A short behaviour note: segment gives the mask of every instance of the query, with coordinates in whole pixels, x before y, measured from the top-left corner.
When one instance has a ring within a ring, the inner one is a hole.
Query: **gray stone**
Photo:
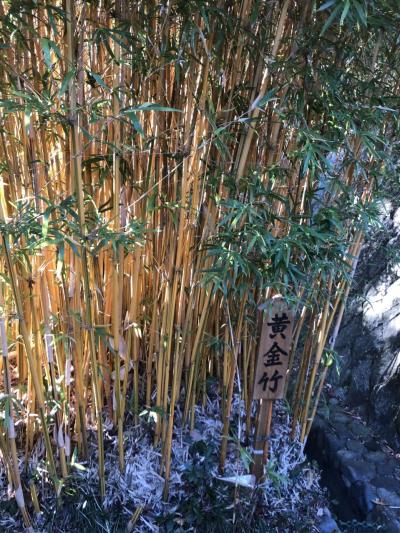
[[[345,425],[349,423],[351,420],[351,419],[348,414],[347,416],[345,413],[338,411],[340,412],[335,412],[331,417],[336,426],[337,423],[345,424]]]
[[[367,451],[366,447],[358,440],[351,439],[347,439],[346,446],[348,450],[358,452],[359,454],[364,455]]]
[[[323,520],[318,526],[318,531],[321,533],[340,533],[340,531],[337,524],[334,519],[330,517],[327,517],[323,519]]]
[[[337,452],[337,455],[339,459],[342,463],[350,463],[359,459],[360,459],[360,455],[357,452],[343,449],[342,449]]]
[[[366,426],[361,423],[357,421],[353,421],[351,425],[350,424],[350,428],[354,436],[362,438],[368,438],[370,435],[370,430]]]
[[[365,506],[367,510],[368,514],[376,508],[376,503],[374,503],[378,498],[377,488],[376,487],[371,485],[372,484],[365,484],[363,497],[364,497]]]
[[[363,461],[353,461],[355,462],[345,464],[344,471],[350,473],[351,479],[354,481],[358,481],[367,482],[372,480],[376,475],[376,469],[374,463],[370,463]]]
[[[400,445],[400,420],[397,416],[397,407],[400,403],[400,389],[396,371],[400,344],[400,270],[391,258],[388,249],[398,249],[400,242],[398,206],[393,205],[390,216],[385,219],[385,231],[378,230],[366,243],[360,256],[353,286],[336,344],[336,348],[343,361],[340,377],[334,378],[335,391],[340,387],[345,391],[345,405],[368,417],[371,428],[387,440],[394,449],[398,449]],[[379,451],[379,447],[372,443],[372,433],[358,425],[355,420],[352,430],[355,435],[369,440],[369,449]]]
[[[380,499],[385,503],[391,506],[398,507],[400,507],[400,496],[384,488],[378,488],[377,492]]]
[[[376,463],[381,463],[385,462],[388,458],[388,457],[384,452],[380,451],[377,451],[373,452],[369,452],[368,455],[368,460],[373,462]]]
[[[341,477],[345,486],[348,488],[350,488],[352,484],[352,480],[348,479],[350,478],[346,476],[346,475],[342,473]]]
[[[337,454],[337,452],[345,447],[345,443],[344,439],[342,439],[336,436],[331,433],[326,433],[325,444],[328,457],[333,461]]]
[[[338,450],[334,458],[333,464],[335,468],[343,473],[353,482],[352,473],[349,469],[350,465],[359,460],[360,456],[355,452],[344,449],[340,449],[342,450]]]
[[[390,519],[385,525],[385,533],[399,533],[400,529],[400,521],[395,519]]]
[[[329,422],[325,428],[325,456],[330,458],[323,464],[328,486],[337,487],[335,498],[342,497],[342,511],[345,507],[351,519],[353,513],[361,527],[353,530],[361,533],[364,529],[360,522],[367,520],[365,531],[381,531],[387,533],[400,533],[400,463],[384,451],[377,439],[385,439],[394,450],[400,449],[400,418],[397,411],[400,404],[400,373],[398,372],[400,357],[400,270],[390,259],[389,249],[400,249],[400,218],[399,197],[392,195],[388,211],[383,217],[384,231],[380,229],[367,238],[361,253],[352,289],[335,347],[343,362],[340,376],[331,375],[330,379],[338,399],[337,391],[341,391],[339,404],[330,403],[331,413]],[[368,419],[368,427],[361,420],[346,414],[340,406],[345,406],[364,419]],[[343,514],[343,521],[348,518]]]
[[[374,488],[368,483],[357,481],[352,485],[351,494],[356,501],[359,509],[363,516],[367,515],[374,509],[375,505],[373,501],[376,497],[377,494]]]
[[[380,450],[381,447],[380,446],[376,441],[375,439],[369,439],[369,440],[365,442],[365,447],[370,451],[376,451]]]
[[[339,404],[339,402],[338,398],[333,397],[329,399],[329,405],[335,407]]]
[[[386,460],[386,462],[381,464],[377,464],[377,474],[380,475],[387,475],[392,476],[396,474],[396,471],[399,467],[398,461],[395,460],[391,458],[390,458]]]
[[[381,487],[393,492],[398,493],[400,494],[400,482],[396,479],[391,477],[377,476],[372,480],[372,484],[376,486],[377,487]]]

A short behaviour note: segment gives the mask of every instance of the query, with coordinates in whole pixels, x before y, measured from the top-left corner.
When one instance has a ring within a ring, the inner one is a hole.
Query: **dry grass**
[[[67,533],[77,530],[107,532],[125,530],[136,510],[141,510],[133,531],[139,532],[166,531],[172,526],[174,531],[182,530],[211,531],[214,524],[217,532],[219,526],[210,517],[218,513],[227,531],[239,528],[247,520],[257,531],[268,525],[270,531],[292,531],[295,525],[299,530],[316,526],[327,500],[318,485],[319,474],[315,467],[306,462],[300,441],[290,439],[290,427],[287,410],[283,404],[278,405],[275,414],[270,448],[269,479],[256,490],[243,489],[222,481],[218,469],[217,457],[222,425],[220,419],[220,399],[207,402],[205,410],[197,409],[196,427],[193,431],[183,430],[180,423],[174,430],[174,445],[172,455],[172,470],[170,482],[170,504],[163,502],[162,497],[164,481],[160,475],[161,447],[152,447],[152,437],[155,422],[144,413],[137,425],[128,423],[131,429],[126,432],[126,467],[122,474],[118,467],[118,437],[111,424],[105,424],[105,468],[107,480],[105,498],[101,502],[97,474],[97,450],[94,427],[89,433],[90,461],[79,462],[74,466],[59,503],[55,504],[51,485],[40,482],[43,463],[43,441],[39,441],[31,455],[29,469],[36,479],[42,513],[35,518],[35,530]],[[4,490],[0,502],[2,531],[22,531],[22,523],[15,505],[7,504],[8,496]],[[248,474],[248,467],[238,452],[238,442],[233,440],[229,444],[225,478]],[[236,420],[240,410],[243,418],[243,403],[234,398],[233,413]],[[196,523],[192,510],[196,506],[204,516]],[[249,447],[241,443],[242,453],[249,454]],[[192,476],[197,467],[198,478]]]

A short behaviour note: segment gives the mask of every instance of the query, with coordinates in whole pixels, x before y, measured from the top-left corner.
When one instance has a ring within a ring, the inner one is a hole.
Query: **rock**
[[[400,493],[400,482],[394,478],[390,477],[377,476],[372,480],[372,484],[376,486],[377,487],[381,487],[394,492]]]
[[[370,439],[368,439],[365,443],[365,447],[370,451],[376,451],[380,450],[380,446],[376,440],[372,438]]]
[[[361,438],[366,438],[370,437],[370,430],[366,426],[361,423],[357,421],[353,421],[353,422],[350,427],[352,432],[354,436]]]
[[[346,446],[348,450],[356,452],[362,455],[367,452],[366,448],[360,441],[352,439],[348,439],[346,443]]]
[[[357,481],[353,485],[351,491],[352,495],[356,500],[358,507],[361,513],[365,516],[373,510],[375,506],[373,502],[377,495],[376,490],[368,483]]]
[[[358,452],[342,449],[337,452],[337,455],[339,459],[342,463],[351,463],[361,458]]]
[[[389,505],[389,506],[400,507],[400,496],[384,488],[381,487],[377,489],[377,490],[379,498],[385,503]]]
[[[326,448],[326,452],[330,460],[334,460],[336,456],[338,451],[344,448],[345,444],[345,443],[344,439],[341,439],[331,433],[326,433],[325,442]]]
[[[366,445],[354,436],[354,432],[367,434],[368,428],[358,421],[352,420],[352,424],[344,425],[341,413],[339,417],[333,416],[329,422],[320,419],[317,425],[312,430],[307,445],[306,452],[319,461],[323,471],[323,479],[330,491],[332,500],[337,502],[335,509],[340,518],[346,522],[354,519],[360,522],[360,533],[364,530],[361,523],[365,523],[365,532],[379,526],[384,531],[400,533],[400,529],[395,530],[398,511],[392,507],[400,507],[400,479],[396,479],[396,473],[400,471],[399,463],[378,444],[370,434],[362,439]],[[320,532],[334,532],[337,524],[331,521],[332,517],[323,511],[321,523],[318,527]],[[332,423],[336,418],[340,430],[339,435],[335,431],[339,428]],[[378,505],[380,500],[386,505]]]
[[[352,484],[352,480],[344,474],[342,474],[341,477],[345,486],[348,488],[350,488]]]
[[[369,452],[368,455],[368,460],[373,462],[376,463],[382,463],[386,461],[387,459],[387,454],[386,454],[381,451],[377,451],[373,452]]]
[[[353,481],[360,481],[364,482],[371,481],[375,477],[376,473],[376,469],[374,463],[370,463],[366,461],[359,461],[351,463],[347,463],[344,469],[345,472],[349,472],[350,476]]]
[[[331,418],[335,424],[336,425],[339,423],[347,425],[351,420],[351,419],[348,415],[344,413],[339,411],[339,412],[334,413]]]
[[[334,460],[334,466],[344,474],[351,480],[353,480],[354,474],[350,469],[353,465],[358,463],[361,459],[360,455],[356,452],[344,449],[337,450],[336,456]]]
[[[392,519],[387,522],[385,526],[385,533],[399,533],[400,529],[400,521],[395,519]]]
[[[318,531],[321,533],[340,533],[339,527],[334,519],[330,517],[327,517],[323,519],[323,520],[318,526]]]
[[[392,476],[396,474],[396,470],[399,469],[399,463],[395,459],[389,458],[384,463],[377,465],[377,473],[380,475],[387,475]]]
[[[371,427],[395,449],[400,448],[400,419],[397,414],[400,397],[400,270],[390,250],[399,250],[400,240],[400,218],[399,197],[396,190],[396,195],[391,195],[391,205],[382,219],[383,226],[368,237],[361,253],[352,289],[335,348],[343,361],[340,377],[336,378],[332,373],[330,378],[336,390],[340,387],[345,393],[345,405],[360,412],[367,417]],[[368,449],[379,452],[379,447],[360,425],[353,430],[354,436],[368,439]]]

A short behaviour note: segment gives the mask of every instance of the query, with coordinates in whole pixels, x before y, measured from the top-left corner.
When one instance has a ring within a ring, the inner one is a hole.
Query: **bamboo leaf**
[[[103,80],[100,75],[92,71],[88,71],[88,72],[100,86],[104,88],[105,90],[110,91],[110,89]]]
[[[342,26],[345,19],[349,11],[350,5],[350,0],[346,0],[345,3],[340,19],[340,25]]]
[[[61,52],[59,48],[56,43],[55,43],[49,39],[45,38],[40,38],[39,40],[42,50],[46,66],[50,71],[53,67],[53,63],[51,59],[51,51],[52,49],[59,60],[62,56]]]
[[[46,65],[49,70],[52,68],[51,54],[50,51],[49,40],[45,38],[41,38],[40,41],[45,62]]]
[[[68,71],[65,76],[61,84],[60,88],[58,92],[58,97],[61,98],[65,93],[68,89],[69,84],[71,80],[75,75],[76,72],[73,68],[72,70]]]
[[[319,12],[325,10],[333,5],[338,1],[336,0],[328,0],[320,6],[317,10],[317,12]]]
[[[59,244],[57,251],[56,275],[59,280],[62,280],[62,274],[64,267],[64,255],[65,249],[62,240]]]
[[[262,108],[269,102],[273,100],[276,100],[278,98],[274,98],[275,94],[281,89],[278,87],[276,87],[267,92],[261,99],[257,101],[257,100],[252,104],[252,108],[259,107],[257,108]]]
[[[320,36],[323,36],[332,24],[337,17],[340,11],[340,6],[338,5],[331,13],[327,19],[321,31]]]
[[[366,11],[363,7],[358,0],[352,0],[353,2],[354,7],[355,7],[358,14],[358,17],[361,23],[365,26],[367,26],[367,15]]]
[[[136,113],[134,111],[126,110],[125,109],[124,114],[128,116],[133,126],[139,134],[143,137],[145,136],[144,131],[141,125]]]
[[[156,103],[146,102],[136,106],[127,108],[126,108],[120,111],[124,114],[134,111],[132,112],[139,111],[156,111],[173,112],[177,112],[182,113],[182,110],[174,108],[162,106]]]
[[[48,232],[49,222],[50,216],[50,212],[48,208],[43,215],[42,232],[42,238],[45,239],[46,239]]]

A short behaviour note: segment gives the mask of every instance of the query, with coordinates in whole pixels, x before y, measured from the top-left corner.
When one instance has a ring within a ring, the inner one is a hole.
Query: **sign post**
[[[284,397],[285,384],[289,359],[290,348],[292,340],[294,316],[292,312],[282,297],[278,295],[270,300],[265,321],[263,322],[253,389],[253,399],[261,400],[258,423],[254,444],[253,473],[258,481],[263,477],[263,464],[264,448],[269,438],[273,401]]]

